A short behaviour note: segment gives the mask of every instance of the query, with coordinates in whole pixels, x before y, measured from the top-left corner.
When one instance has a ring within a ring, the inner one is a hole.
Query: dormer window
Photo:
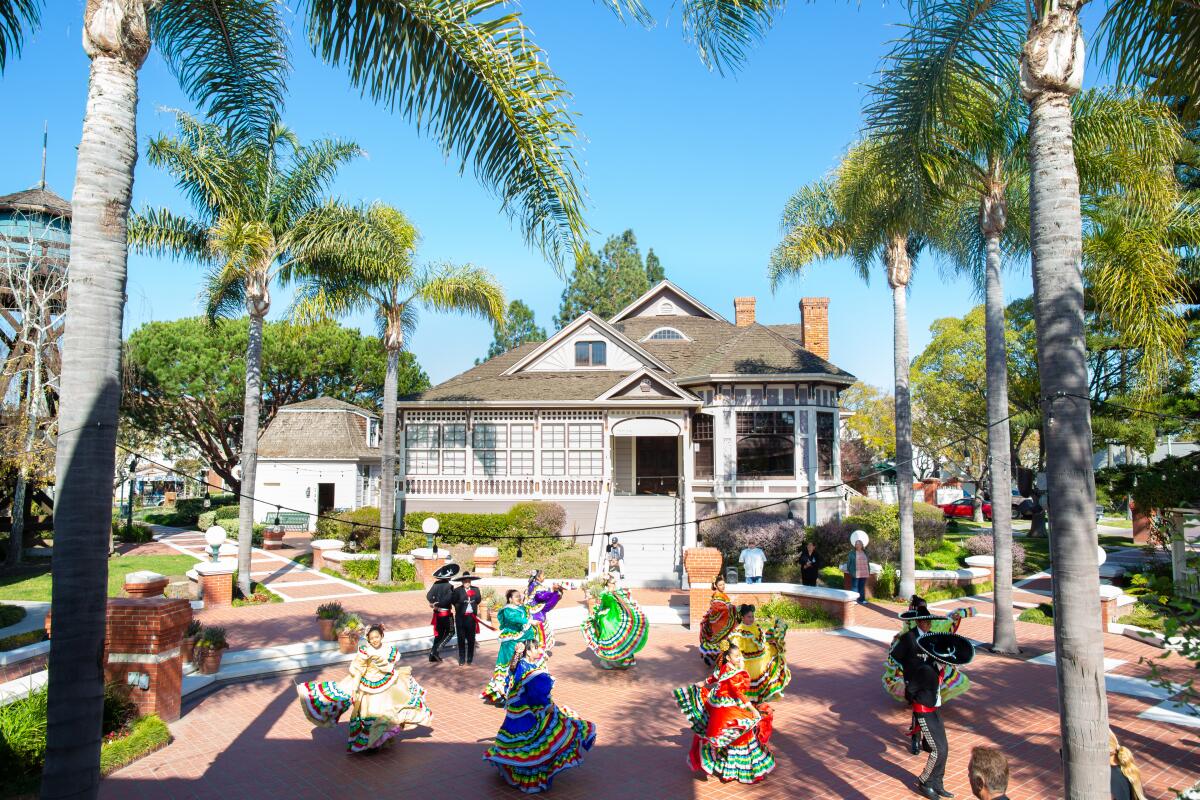
[[[368,447],[373,448],[379,447],[380,443],[380,424],[378,420],[370,419],[368,422]]]
[[[595,367],[606,366],[606,341],[581,341],[575,343],[575,367]]]
[[[641,341],[689,341],[687,337],[677,329],[668,327],[663,327],[655,330]]]

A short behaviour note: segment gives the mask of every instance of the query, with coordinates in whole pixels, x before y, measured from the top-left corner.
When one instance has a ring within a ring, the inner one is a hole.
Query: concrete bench
[[[992,579],[992,570],[986,567],[967,567],[954,570],[914,570],[914,579],[919,593],[922,589],[926,591],[940,587],[957,586],[963,587],[983,584]]]
[[[790,583],[767,582],[752,584],[741,583],[735,584],[727,584],[726,591],[737,604],[748,603],[761,606],[771,601],[777,595],[806,607],[819,609],[829,614],[839,621],[842,627],[854,625],[854,612],[858,598],[858,592],[841,589]]]

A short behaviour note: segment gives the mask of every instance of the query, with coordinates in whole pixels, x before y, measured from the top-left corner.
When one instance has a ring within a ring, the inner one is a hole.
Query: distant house
[[[254,516],[257,521],[269,521],[277,506],[303,511],[311,515],[337,510],[346,510],[379,505],[381,452],[380,443],[380,419],[376,413],[326,396],[281,407],[260,438],[254,494],[256,499]],[[310,527],[315,527],[315,520],[310,517]]]
[[[828,299],[803,298],[799,324],[764,325],[756,321],[753,297],[735,298],[732,323],[671,282],[662,281],[608,321],[586,312],[543,343],[526,343],[399,403],[400,494],[407,510],[499,511],[521,500],[547,499],[567,506],[572,531],[588,536],[597,560],[607,533],[625,531],[626,575],[633,583],[679,585],[683,549],[697,541],[696,520],[732,509],[766,505],[786,498],[807,497],[791,506],[780,502],[770,510],[813,524],[836,515],[840,507],[839,393],[856,378],[829,362]]]

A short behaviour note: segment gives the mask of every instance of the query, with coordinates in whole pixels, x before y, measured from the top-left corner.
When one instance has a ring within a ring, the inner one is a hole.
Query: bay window
[[[795,476],[795,444],[794,415],[790,412],[738,412],[736,416],[737,434],[737,474],[739,478],[760,478],[791,477]]]

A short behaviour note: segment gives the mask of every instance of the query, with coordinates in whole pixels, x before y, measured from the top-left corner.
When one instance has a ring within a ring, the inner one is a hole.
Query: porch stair
[[[681,554],[677,543],[680,531],[677,516],[679,512],[677,498],[666,496],[615,496],[610,497],[603,531],[617,532],[619,541],[624,547],[624,584],[631,587],[644,588],[678,588],[681,584]],[[651,526],[665,526],[628,533],[618,533],[627,530],[645,528]]]

